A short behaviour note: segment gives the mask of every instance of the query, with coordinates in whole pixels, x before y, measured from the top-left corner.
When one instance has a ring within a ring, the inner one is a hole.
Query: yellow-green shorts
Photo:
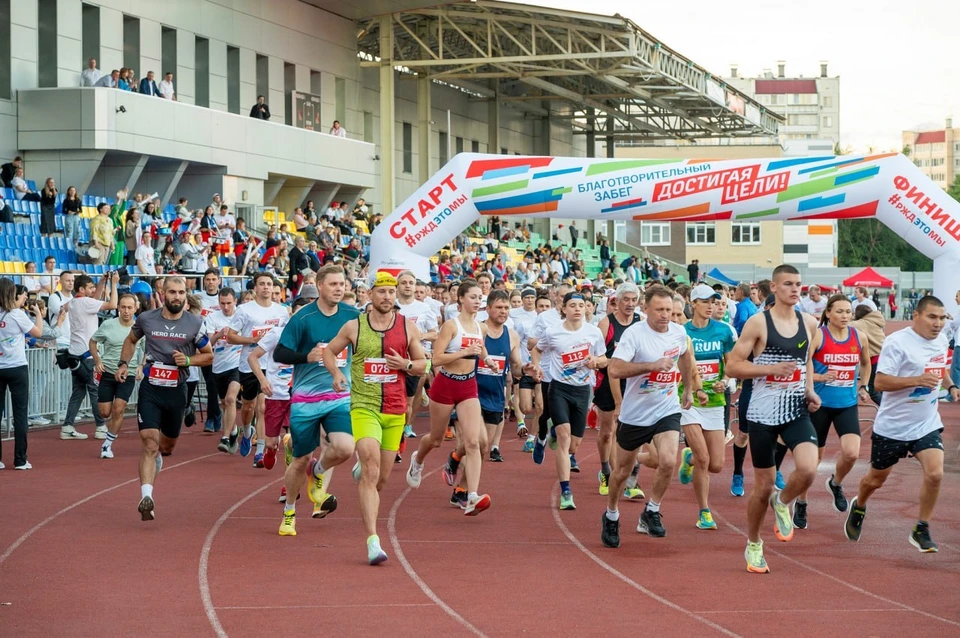
[[[350,412],[353,436],[356,442],[364,438],[373,438],[379,442],[382,450],[393,451],[398,451],[403,434],[406,419],[404,414],[395,415],[379,413],[365,408],[352,408]]]

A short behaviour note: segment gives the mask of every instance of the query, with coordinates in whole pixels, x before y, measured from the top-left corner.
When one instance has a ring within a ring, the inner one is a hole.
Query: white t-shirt
[[[135,255],[136,260],[142,262],[144,267],[142,274],[149,275],[156,275],[155,260],[155,255],[154,251],[151,247],[141,244],[137,249]]]
[[[49,295],[47,304],[49,317],[51,325],[55,324],[61,308],[65,304],[69,302],[73,299],[72,295],[66,294],[60,291],[55,291]],[[60,335],[56,342],[58,349],[68,348],[70,344],[70,339],[71,333],[69,320],[63,322],[60,329]],[[68,320],[69,318],[69,309],[68,311]]]
[[[240,356],[243,346],[229,344],[225,337],[211,343],[214,357],[212,371],[217,374],[222,374],[239,367],[240,361]],[[219,309],[211,312],[205,317],[203,330],[208,336],[232,325],[233,316],[227,317]]]
[[[487,307],[487,303],[488,295],[481,295],[481,301],[480,308],[476,316],[477,321],[484,321],[488,318]]]
[[[915,441],[930,433],[943,427],[938,408],[939,387],[932,389],[918,387],[895,391],[886,391],[874,421],[873,431],[878,435],[901,441]],[[901,377],[919,376],[928,371],[936,373],[942,380],[948,371],[947,366],[948,338],[942,333],[934,340],[925,339],[909,327],[887,336],[883,344],[877,366],[877,373]]]
[[[602,356],[606,349],[603,334],[594,326],[584,322],[578,330],[570,331],[561,324],[548,331],[538,340],[537,347],[543,354],[540,366],[551,380],[573,385],[595,385],[595,371],[586,367],[585,363],[590,356]]]
[[[857,308],[861,305],[865,305],[872,311],[878,311],[877,307],[873,300],[866,296],[861,302],[855,299],[852,302],[852,310],[855,312]]]
[[[450,321],[456,318],[460,314],[458,306],[455,302],[444,306],[444,321]]]
[[[230,327],[242,336],[246,337],[266,335],[272,328],[284,326],[290,315],[286,308],[280,304],[272,303],[265,307],[261,306],[255,300],[239,306],[232,318]],[[242,373],[252,373],[247,359],[257,345],[243,345],[240,357],[239,370]]]
[[[158,81],[158,88],[161,94],[165,99],[172,100],[174,96],[175,92],[173,82],[169,82],[165,80]]]
[[[533,324],[526,332],[527,339],[532,338],[538,341],[545,335],[550,328],[559,324],[563,321],[559,313],[554,307],[538,315]],[[544,381],[550,382],[552,379],[549,368],[543,368],[544,377]],[[526,346],[526,342],[522,345]]]
[[[201,291],[198,295],[201,302],[202,309],[201,310],[201,316],[205,317],[211,314],[212,312],[220,310],[219,295],[219,291],[212,295],[208,295],[205,291]]]
[[[433,331],[439,330],[439,324],[436,315],[430,312],[428,312],[419,316],[416,321],[417,327],[422,334]],[[421,340],[421,344],[424,350],[427,354],[432,353],[433,341]]]
[[[414,300],[407,304],[403,304],[398,299],[397,304],[399,309],[399,313],[403,316],[416,324],[421,316],[429,314],[430,315],[434,315],[432,308],[422,301]]]
[[[105,302],[89,297],[75,297],[68,303],[68,316],[70,327],[69,354],[76,356],[81,356],[89,350],[89,341],[99,325],[96,316]]]
[[[260,359],[260,364],[266,377],[272,388],[273,394],[265,398],[270,400],[285,401],[290,400],[290,392],[293,376],[293,365],[281,364],[274,361],[273,354],[282,334],[283,328],[281,327],[266,333],[258,345],[266,352]]]
[[[40,278],[34,274],[30,275],[25,275],[21,277],[21,281],[22,285],[26,288],[28,292],[36,292],[40,290],[41,284]]]
[[[519,327],[520,323],[527,323],[532,324],[536,319],[538,315],[535,310],[527,311],[522,308],[524,307],[519,307],[510,309],[509,315]]]
[[[533,320],[521,322],[522,321],[514,321],[514,327],[519,339],[519,349],[522,364],[528,364],[531,360],[530,352],[527,346],[527,342],[534,324],[535,316]]]
[[[443,315],[443,307],[441,303],[432,297],[428,297],[423,300],[432,311],[438,322]]]
[[[684,328],[674,323],[670,323],[666,332],[662,333],[654,331],[646,320],[632,325],[624,331],[613,354],[613,358],[633,363],[652,363],[665,357],[674,358],[674,364],[670,371],[649,373],[628,378],[622,400],[620,418],[624,424],[645,427],[654,426],[661,418],[680,413],[680,403],[678,399],[678,386],[680,375],[676,361],[687,351],[688,337]]]
[[[17,200],[21,200],[29,189],[27,189],[27,185],[24,179],[16,176],[11,179],[11,186],[14,190],[14,195]],[[20,190],[21,186],[22,187],[28,190],[22,191]]]
[[[799,309],[803,312],[805,312],[819,318],[826,307],[827,303],[827,299],[822,295],[819,302],[815,302],[808,296],[800,300]]]
[[[7,313],[0,314],[0,369],[8,369],[27,365],[24,334],[35,326],[35,322],[31,320],[22,309],[15,309]]]

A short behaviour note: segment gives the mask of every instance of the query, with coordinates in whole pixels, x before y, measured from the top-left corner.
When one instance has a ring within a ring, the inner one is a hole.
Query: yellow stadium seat
[[[25,273],[25,266],[24,262],[20,261],[18,261],[13,263],[14,269],[15,272],[19,274]]]
[[[274,223],[276,218],[276,212],[272,210],[265,210],[263,216],[263,221],[268,224]]]
[[[280,224],[284,224],[287,222],[286,217],[284,212],[278,212],[277,215],[277,221],[278,227]]]
[[[0,268],[2,268],[4,275],[11,274],[15,272],[14,266],[13,262],[5,261],[0,262]]]
[[[221,268],[223,276],[224,275],[229,275],[229,272],[231,268],[230,266],[224,266]]]
[[[359,230],[364,234],[369,234],[369,229],[366,221],[362,220],[355,220],[354,223],[355,227]]]

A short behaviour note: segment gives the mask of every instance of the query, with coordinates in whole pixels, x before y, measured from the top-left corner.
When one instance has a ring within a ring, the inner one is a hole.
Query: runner
[[[538,422],[543,409],[544,399],[542,393],[542,384],[539,379],[524,374],[519,381],[520,407],[526,423],[534,424]],[[520,341],[520,347],[521,361],[524,366],[530,362],[529,340],[536,318],[527,319],[515,324]],[[544,293],[536,296],[535,309],[537,316],[551,309],[553,305],[548,295]],[[534,449],[536,436],[529,433],[528,428],[524,427],[527,438],[521,450],[526,453],[532,453]]]
[[[227,343],[231,345],[242,345],[239,364],[239,380],[241,387],[241,439],[239,449],[241,456],[246,457],[250,454],[252,437],[255,431],[253,421],[261,389],[260,384],[252,373],[248,361],[249,355],[262,337],[273,328],[281,326],[287,321],[289,314],[286,308],[280,304],[272,301],[274,290],[274,276],[266,272],[258,272],[253,278],[255,298],[253,302],[240,305],[234,315],[226,337]],[[254,467],[261,467],[265,444],[263,428],[263,419],[258,419],[256,432],[258,437],[257,448],[254,460]]]
[[[654,285],[645,292],[646,320],[629,328],[624,332],[606,370],[613,380],[627,378],[617,429],[616,457],[609,483],[608,504],[602,519],[601,541],[605,546],[615,548],[620,546],[618,505],[628,476],[642,445],[650,444],[658,459],[656,473],[649,500],[640,517],[637,531],[655,537],[663,537],[667,534],[662,524],[660,510],[663,498],[674,472],[679,441],[681,409],[690,409],[695,394],[702,405],[708,398],[700,389],[694,391],[697,368],[686,331],[671,321],[673,309],[673,295],[668,289]],[[684,393],[678,402],[678,382],[683,379]]]
[[[590,391],[595,382],[595,371],[607,365],[603,335],[600,330],[584,321],[585,301],[580,293],[572,291],[565,294],[561,306],[563,321],[545,333],[531,352],[532,366],[548,370],[547,375],[552,379],[546,400],[550,407],[553,423],[552,439],[556,440],[556,467],[560,488],[560,510],[576,510],[569,483],[571,468],[571,449],[578,445],[585,431]]]
[[[771,285],[777,302],[773,307],[749,319],[728,358],[727,373],[737,378],[754,378],[754,384],[748,410],[750,451],[754,468],[754,484],[748,505],[748,541],[745,553],[748,573],[768,573],[769,568],[764,558],[760,531],[769,503],[775,514],[774,531],[780,541],[790,541],[794,535],[790,503],[809,488],[815,478],[817,463],[816,448],[817,436],[809,415],[820,407],[820,400],[813,387],[812,342],[818,329],[812,316],[803,314],[795,307],[800,298],[801,278],[796,268],[790,265],[781,265],[774,269]],[[776,445],[779,437],[792,452],[795,468],[782,491],[776,488]],[[747,360],[752,353],[754,361]]]
[[[205,382],[207,397],[207,411],[204,432],[212,433],[221,431],[223,414],[221,406],[222,395],[216,385],[216,380],[212,366],[204,366],[200,371]],[[203,289],[198,296],[202,306],[201,316],[206,318],[211,314],[221,309],[219,292],[221,288],[222,282],[220,271],[214,267],[205,271],[203,278]],[[214,345],[214,354],[216,362],[217,349]],[[215,344],[215,339],[210,341]],[[233,411],[235,417],[235,407]]]
[[[866,385],[860,382],[869,379],[870,372],[869,344],[866,336],[848,325],[852,318],[851,303],[845,295],[833,295],[826,301],[821,314],[820,327],[814,339],[814,390],[821,399],[821,408],[810,416],[818,437],[818,462],[822,460],[830,425],[834,426],[840,441],[840,452],[833,474],[826,482],[826,488],[831,494],[834,508],[838,512],[846,512],[848,505],[842,486],[843,480],[853,468],[859,455],[861,438],[857,400],[870,401]],[[805,491],[796,501],[793,519],[795,528],[807,529],[807,495]]]
[[[548,435],[550,431],[548,425],[551,421],[550,404],[548,398],[551,371],[549,367],[541,370],[540,389],[543,401],[541,405],[542,409],[538,421],[538,433],[535,441],[532,456],[535,464],[542,464],[544,458]],[[563,321],[562,317],[556,307],[551,308],[539,314],[530,331],[527,340],[527,348],[532,352],[541,338],[551,329]],[[567,294],[573,290],[572,286],[566,283],[561,283],[553,288],[550,293],[551,302],[556,305],[558,299],[562,300]]]
[[[382,550],[377,532],[380,498],[379,493],[385,486],[393,466],[402,437],[406,411],[405,382],[407,373],[415,375],[425,373],[427,362],[420,350],[420,336],[415,326],[395,311],[397,280],[387,272],[378,272],[370,293],[371,301],[370,311],[345,324],[323,352],[323,364],[332,376],[334,389],[343,393],[350,387],[350,415],[360,466],[359,497],[362,516],[367,535],[368,563],[374,565],[387,561],[387,554]],[[352,347],[353,355],[349,368],[338,367],[340,355],[348,345]],[[345,375],[352,372],[352,383]]]
[[[532,326],[538,314],[536,306],[537,296],[536,290],[532,288],[524,288],[522,291],[511,293],[511,305],[515,293],[519,294],[521,305],[510,310],[510,317],[513,321],[515,330],[521,341],[520,354],[522,364],[529,363],[529,351],[526,347],[526,333],[528,328]],[[528,402],[524,403],[524,391],[532,395],[532,388],[523,386],[531,384],[522,377],[514,386],[515,408],[517,412],[517,438],[524,438],[528,436],[526,421],[529,417],[533,422],[533,410],[532,399],[528,395]]]
[[[913,325],[893,333],[885,339],[877,368],[876,390],[884,393],[873,427],[870,469],[860,482],[858,494],[850,504],[844,531],[849,540],[860,541],[867,501],[875,491],[882,487],[899,459],[912,455],[921,464],[923,479],[919,497],[919,518],[908,539],[911,545],[923,553],[938,552],[938,547],[930,537],[929,522],[936,504],[943,475],[944,455],[942,437],[943,424],[938,409],[939,390],[944,383],[953,401],[960,401],[960,389],[950,376],[947,361],[948,340],[942,332],[946,319],[943,303],[936,297],[928,295],[919,299],[913,317]]]
[[[480,440],[483,423],[476,379],[477,360],[482,359],[488,368],[499,367],[486,351],[484,340],[487,327],[475,319],[481,303],[480,287],[476,281],[467,279],[456,291],[461,313],[457,318],[444,324],[436,341],[433,359],[436,369],[436,376],[431,389],[430,404],[431,430],[421,440],[417,451],[412,454],[406,480],[411,488],[417,489],[422,481],[423,464],[429,452],[440,446],[452,412],[457,409],[458,439],[465,449],[463,463],[468,494],[464,515],[474,516],[489,508],[491,501],[488,495],[478,493],[482,459],[480,452]]]
[[[293,383],[289,415],[292,455],[284,477],[285,500],[284,519],[279,531],[280,535],[295,535],[295,506],[305,475],[308,479],[308,495],[314,504],[313,517],[322,518],[336,509],[338,501],[329,491],[333,468],[351,457],[355,449],[349,409],[350,401],[350,355],[345,352],[335,358],[334,367],[345,371],[345,387],[336,388],[330,372],[324,366],[323,351],[346,324],[360,314],[358,310],[342,302],[346,284],[344,269],[337,265],[329,263],[317,272],[318,286],[303,285],[300,297],[315,302],[296,313],[284,329],[273,357],[278,364],[293,365]],[[321,442],[321,429],[326,435],[326,444],[319,459],[310,458]]]
[[[220,424],[226,423],[225,435],[220,440],[217,450],[234,455],[238,448],[240,436],[236,426],[237,400],[241,388],[239,378],[239,369],[242,346],[229,344],[227,337],[237,309],[236,293],[233,288],[225,287],[218,292],[218,310],[211,311],[205,318],[204,329],[213,345],[212,382],[207,388],[207,393],[215,393],[221,407],[221,417]]]
[[[600,495],[608,495],[609,478],[611,473],[611,450],[626,379],[621,379],[619,383],[611,384],[606,369],[597,372],[598,382],[594,392],[593,404],[597,410],[598,432],[597,444],[601,468],[598,473],[599,491]],[[634,283],[624,283],[617,288],[616,295],[608,300],[612,312],[601,319],[597,327],[604,336],[606,345],[605,356],[609,362],[625,330],[642,319],[635,312],[640,296],[639,288]],[[636,498],[635,492],[643,492],[637,487],[627,486],[627,498]]]
[[[397,300],[398,312],[417,326],[420,318],[426,315],[433,315],[433,309],[422,301],[416,300],[416,292],[417,280],[412,271],[407,270],[397,274]],[[422,376],[406,375],[406,393],[408,405],[404,433],[405,437],[417,437],[412,427],[416,409],[426,379]],[[423,338],[432,341],[436,339],[436,330],[424,333]]]
[[[680,482],[686,484],[692,481],[699,508],[697,528],[707,530],[718,529],[708,505],[710,473],[720,473],[725,463],[724,423],[726,380],[725,360],[736,340],[731,327],[711,318],[715,305],[719,304],[721,295],[705,284],[698,284],[691,292],[693,318],[684,327],[692,345],[701,385],[708,399],[705,404],[695,405],[681,411],[681,424],[687,446],[681,453]]]
[[[118,317],[109,319],[103,322],[89,340],[89,350],[94,366],[94,375],[98,388],[98,409],[101,417],[108,420],[106,438],[101,447],[100,459],[114,459],[112,445],[119,435],[126,407],[133,392],[136,381],[142,380],[143,374],[142,364],[143,352],[142,342],[138,343],[128,368],[133,368],[136,372],[127,376],[121,383],[115,377],[123,345],[131,330],[137,305],[136,297],[128,292],[119,296],[118,307]],[[98,344],[103,346],[103,353],[99,351]]]
[[[139,465],[141,497],[138,507],[142,521],[155,520],[153,488],[162,466],[162,457],[172,452],[179,436],[187,399],[186,387],[187,369],[193,364],[200,366],[209,364],[213,358],[207,335],[202,330],[202,318],[185,311],[187,293],[184,279],[178,276],[165,278],[162,285],[163,295],[163,307],[142,313],[135,321],[124,343],[114,376],[117,383],[124,383],[128,377],[128,366],[140,339],[145,338],[143,373],[146,381],[139,388],[137,409],[140,434],[143,448]]]

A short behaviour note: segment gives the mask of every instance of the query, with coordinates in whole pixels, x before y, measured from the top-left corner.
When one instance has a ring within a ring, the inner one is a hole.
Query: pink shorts
[[[276,437],[280,436],[283,427],[289,427],[290,419],[290,410],[291,402],[288,400],[277,400],[265,399],[264,418],[265,435],[269,437]]]
[[[436,375],[431,385],[429,396],[431,400],[444,405],[456,405],[467,400],[478,398],[478,390],[475,372],[465,375],[456,375],[448,373],[441,369]]]

